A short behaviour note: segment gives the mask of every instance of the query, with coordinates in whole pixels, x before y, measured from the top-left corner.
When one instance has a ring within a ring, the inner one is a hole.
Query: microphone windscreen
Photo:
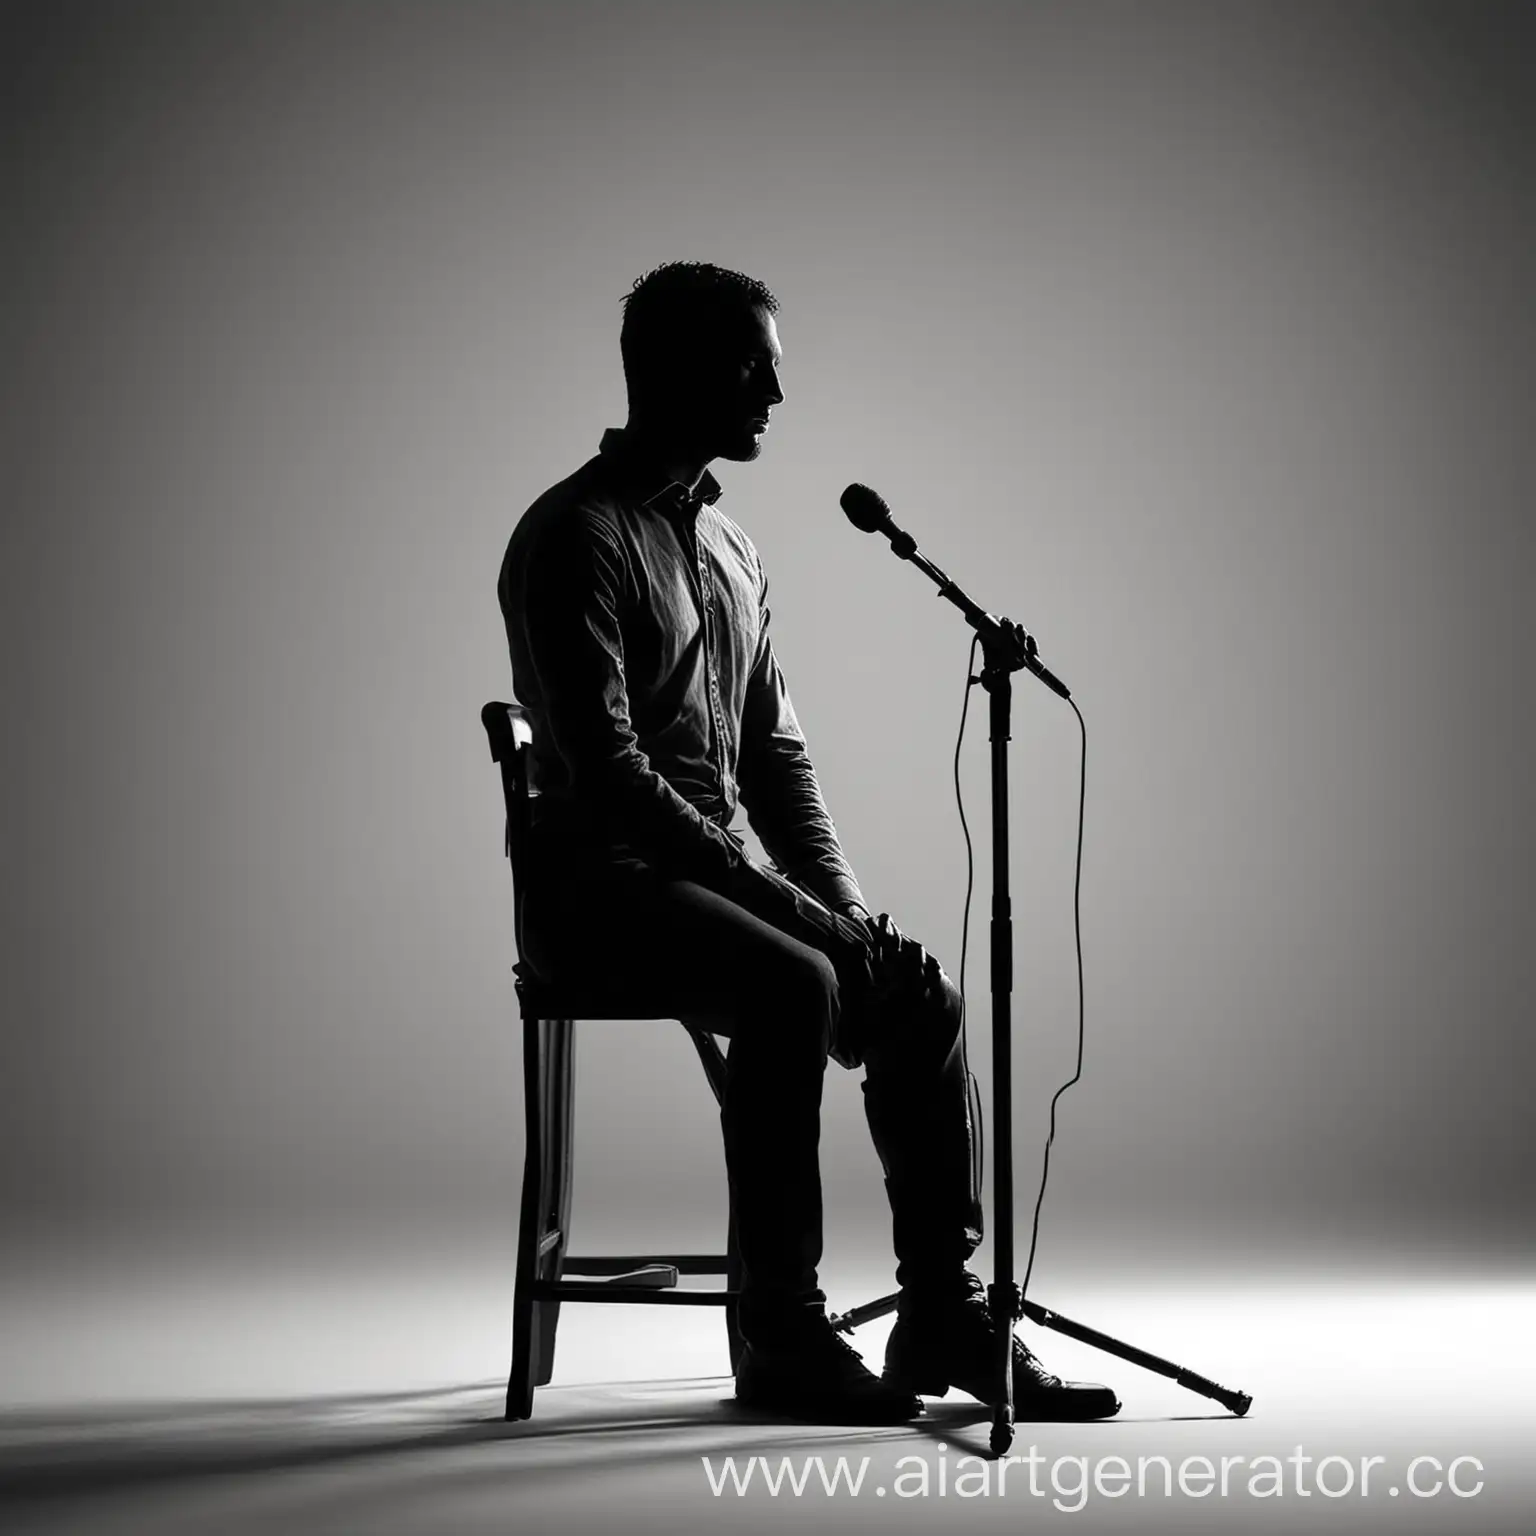
[[[891,512],[886,502],[876,491],[862,484],[855,483],[849,485],[840,496],[840,504],[851,523],[862,531],[874,532],[891,521]]]

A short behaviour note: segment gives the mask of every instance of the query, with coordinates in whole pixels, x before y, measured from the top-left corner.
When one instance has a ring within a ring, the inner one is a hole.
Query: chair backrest
[[[526,708],[514,703],[494,700],[485,704],[480,715],[488,737],[492,759],[500,768],[506,816],[504,850],[511,866],[514,888],[514,936],[519,955],[523,955],[523,909],[526,887],[525,868],[530,822],[530,801],[540,793],[531,773],[532,724]]]

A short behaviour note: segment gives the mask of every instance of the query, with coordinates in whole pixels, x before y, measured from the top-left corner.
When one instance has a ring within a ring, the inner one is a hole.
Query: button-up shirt
[[[498,581],[516,695],[533,719],[532,776],[543,822],[566,829],[577,844],[617,860],[632,859],[718,888],[746,862],[739,840],[727,831],[739,802],[768,854],[785,874],[834,908],[863,900],[826,808],[770,637],[767,581],[760,558],[746,532],[716,505],[722,489],[707,469],[692,492],[674,481],[621,429],[608,430],[594,458],[539,497],[521,517],[511,536]]]

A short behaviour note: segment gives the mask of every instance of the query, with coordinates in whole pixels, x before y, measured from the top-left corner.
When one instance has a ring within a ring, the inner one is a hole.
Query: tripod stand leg
[[[1021,1302],[1021,1315],[1039,1326],[1058,1332],[1173,1380],[1185,1387],[1220,1403],[1238,1416],[1245,1416],[1252,1403],[1251,1395],[1224,1387],[1198,1373],[1119,1340],[1028,1300]],[[829,1318],[837,1331],[848,1332],[896,1309],[898,1296],[894,1293]],[[1006,1437],[1000,1450],[1006,1450],[1012,1436],[1012,1414],[999,1411],[995,1415],[994,1434]]]
[[[1252,1403],[1251,1395],[1221,1386],[1204,1376],[1026,1300],[1022,1302],[1023,1315],[1038,1325],[1060,1333],[1175,1381],[1180,1385],[1220,1403],[1237,1416],[1246,1415]]]

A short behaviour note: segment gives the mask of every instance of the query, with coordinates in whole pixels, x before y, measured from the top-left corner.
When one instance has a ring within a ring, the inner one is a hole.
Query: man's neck
[[[625,432],[629,440],[644,456],[654,461],[669,477],[690,491],[696,489],[711,460],[695,450],[680,446],[675,439],[632,418],[626,424]]]

